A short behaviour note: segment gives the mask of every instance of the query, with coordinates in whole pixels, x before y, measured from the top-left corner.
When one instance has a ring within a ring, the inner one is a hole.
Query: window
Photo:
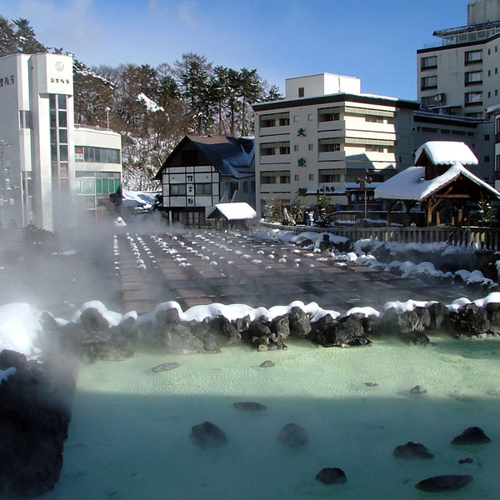
[[[260,124],[261,128],[272,127],[274,127],[276,124],[276,120],[273,118],[268,118],[262,117],[261,120]]]
[[[261,144],[261,156],[285,155],[290,155],[290,142],[286,142],[282,142],[266,143]]]
[[[482,50],[476,50],[472,51],[466,51],[465,54],[465,61],[464,61],[466,65],[471,64],[481,63],[482,61]]]
[[[421,80],[421,90],[432,89],[437,88],[437,76],[429,76],[427,77],[422,77]]]
[[[299,150],[299,145],[294,145],[294,152],[298,152]]]
[[[290,175],[289,173],[285,173],[280,175],[280,184],[289,184],[290,182]]]
[[[487,163],[491,162],[490,161],[490,157],[489,156],[485,156],[484,158],[484,162]]]
[[[309,151],[313,151],[313,144],[309,144],[308,147]]]
[[[330,183],[341,182],[341,175],[335,170],[331,169],[325,170],[327,169],[323,170],[319,170],[319,183]]]
[[[431,56],[427,57],[423,57],[421,60],[421,70],[425,70],[430,69],[437,68],[437,56]]]
[[[383,153],[384,151],[384,147],[380,145],[371,145],[369,144],[365,146],[365,150],[368,152],[378,152]]]
[[[482,71],[474,71],[472,72],[466,72],[465,75],[465,85],[468,85],[481,84],[483,80],[482,79]]]
[[[248,181],[244,181],[243,184],[243,191],[244,193],[248,193]]]
[[[366,115],[365,117],[365,121],[367,122],[374,123],[384,123],[384,117],[380,116],[370,115]]]
[[[171,184],[170,187],[170,196],[185,196],[186,194],[186,185],[184,184]]]
[[[467,92],[469,93],[465,93],[465,105],[467,106],[478,105],[482,105],[482,92]]]
[[[318,122],[327,122],[338,121],[340,118],[340,114],[337,108],[322,108],[318,110]]]
[[[106,148],[101,148],[86,146],[75,146],[75,161],[81,162],[85,161],[91,163],[113,163],[120,164],[120,150],[116,149]]]
[[[261,172],[260,179],[261,184],[276,184],[277,180],[274,174],[274,172]]]
[[[319,153],[332,152],[340,151],[340,142],[336,139],[328,138],[324,138],[326,139],[319,139],[318,144],[318,149]]]
[[[198,195],[211,195],[212,193],[212,184],[208,183],[204,183],[202,184],[196,184],[195,187],[195,194]]]
[[[261,116],[260,121],[260,127],[263,128],[273,127],[280,126],[288,126],[290,123],[290,116],[289,111],[285,113],[275,114],[269,115],[265,115]]]
[[[485,134],[484,139],[486,140],[484,141],[488,141],[490,140],[490,136],[489,134]]]
[[[300,175],[299,174],[295,174],[294,179],[297,183],[300,179]]]
[[[300,98],[304,97],[305,93],[305,91],[304,87],[299,87],[298,90],[298,97]]]
[[[313,181],[314,179],[314,174],[309,174],[309,181]]]
[[[500,155],[497,155],[496,158],[496,163],[495,167],[496,171],[500,171]]]

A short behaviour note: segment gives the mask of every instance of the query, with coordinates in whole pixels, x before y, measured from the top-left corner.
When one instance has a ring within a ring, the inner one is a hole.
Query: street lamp
[[[368,169],[366,169],[365,172],[364,178],[356,178],[356,183],[360,184],[360,189],[363,190],[364,194],[364,217],[366,220],[367,216],[367,199],[368,201],[367,192],[367,184],[371,182],[372,182],[372,178],[368,175],[369,173]]]
[[[111,109],[109,108],[111,107],[106,107],[105,110],[106,112],[106,116],[107,128],[109,131],[109,113]]]

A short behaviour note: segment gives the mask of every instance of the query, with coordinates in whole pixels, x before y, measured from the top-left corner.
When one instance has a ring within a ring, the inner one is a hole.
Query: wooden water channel
[[[114,245],[116,277],[121,287],[124,311],[136,311],[140,314],[149,313],[160,303],[175,301],[185,310],[193,306],[214,303],[230,304],[241,303],[252,307],[286,305],[298,300],[304,303],[316,302],[323,308],[344,312],[355,306],[370,306],[379,309],[389,300],[440,300],[448,304],[465,293],[462,286],[450,287],[448,282],[429,288],[429,284],[418,279],[404,279],[390,273],[337,260],[329,254],[323,254],[304,248],[254,241],[243,235],[202,231],[182,235],[168,234],[149,235],[125,234],[116,236]]]

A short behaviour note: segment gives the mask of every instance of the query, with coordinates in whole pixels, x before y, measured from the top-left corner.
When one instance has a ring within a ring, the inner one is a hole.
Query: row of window
[[[179,184],[169,184],[169,196],[190,196],[194,195],[201,196],[211,196],[213,193],[213,183],[198,183],[193,185]],[[249,186],[254,194],[255,190],[255,181],[251,181],[251,184],[247,181],[242,181],[241,186],[242,192],[247,193],[249,192]],[[238,188],[238,183],[233,183],[232,189],[237,190]]]
[[[464,51],[464,65],[479,64],[483,62],[483,49],[475,49],[475,50]],[[434,69],[438,67],[438,58],[436,54],[431,56],[423,57],[421,59],[421,70],[427,70]],[[494,51],[498,53],[498,46],[495,46]],[[488,55],[491,55],[491,49],[488,49]]]
[[[475,71],[465,72],[464,77],[464,86],[478,85],[483,83],[483,70],[479,71]],[[438,87],[438,78],[436,74],[431,76],[427,76],[421,77],[421,83],[420,81],[421,90],[427,90],[434,89]],[[495,68],[494,73],[496,75],[498,75],[498,68]],[[488,70],[488,77],[492,76],[491,75],[491,70]]]
[[[111,163],[120,164],[120,149],[105,148],[85,146],[75,146],[75,161],[79,162],[102,163]]]
[[[286,141],[282,141],[280,142],[267,143],[261,144],[260,153],[261,157],[280,155],[290,155],[290,143]],[[341,151],[341,140],[333,138],[323,138],[318,140],[318,152],[321,153],[336,152]],[[365,144],[364,147],[367,152],[394,153],[394,147],[392,146],[376,144]],[[314,151],[314,144],[308,144],[308,151]],[[299,152],[299,145],[294,145],[294,152]]]
[[[416,127],[415,130],[417,132],[437,133],[445,135],[464,136],[474,137],[475,133],[471,132],[467,132],[460,130],[442,129],[430,127]]]
[[[283,126],[290,126],[290,114],[289,112],[266,115],[261,115],[259,123],[261,128],[265,128]],[[317,119],[319,123],[340,121],[342,117],[341,112],[341,108],[329,107],[327,108],[320,108],[317,112]],[[371,123],[386,123],[391,124],[395,122],[392,116],[383,116],[371,112],[365,115],[365,121]],[[314,116],[312,113],[308,115],[308,121],[314,121]],[[296,114],[294,117],[294,122],[298,122],[299,118]],[[357,111],[362,114],[363,110]]]
[[[266,172],[261,172],[260,177],[260,184],[290,184],[291,179],[290,171],[270,171]],[[343,181],[343,177],[337,170],[329,169],[326,169],[318,171],[318,179],[320,183],[338,183]],[[300,182],[300,174],[294,174],[294,182]],[[308,174],[308,181],[314,181],[314,174]]]

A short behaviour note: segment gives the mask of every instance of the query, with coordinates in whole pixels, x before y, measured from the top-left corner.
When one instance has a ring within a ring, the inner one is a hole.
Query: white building
[[[477,118],[485,118],[485,109],[500,103],[500,0],[468,0],[468,24],[464,26],[435,31],[433,35],[441,39],[441,45],[424,48],[417,51],[418,96],[423,108],[445,114]],[[480,177],[493,183],[494,157],[493,122],[487,119],[478,129],[479,133],[474,145],[474,150],[480,160]]]
[[[266,205],[278,202],[283,206],[291,206],[298,192],[305,196],[301,199],[303,205],[317,205],[319,192],[328,197],[330,205],[345,205],[351,201],[346,190],[354,183],[360,188],[359,180],[368,175],[374,184],[384,181],[399,171],[411,165],[413,148],[412,135],[413,112],[420,107],[416,102],[381,96],[362,94],[360,79],[351,77],[325,73],[286,80],[286,96],[284,100],[254,104],[256,136],[256,160],[257,212],[261,215]]]
[[[0,58],[0,107],[1,111],[0,130],[0,221],[4,227],[9,224],[23,226],[32,221],[38,226],[48,230],[55,230],[74,224],[78,206],[94,215],[99,201],[110,192],[110,180],[114,192],[119,187],[121,172],[121,139],[119,134],[104,130],[78,129],[74,125],[73,82],[73,58],[67,55],[53,54],[16,54]]]

